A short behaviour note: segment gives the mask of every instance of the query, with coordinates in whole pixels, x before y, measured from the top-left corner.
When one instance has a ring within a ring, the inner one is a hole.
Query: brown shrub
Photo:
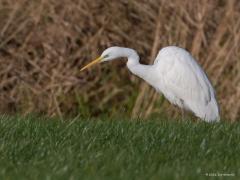
[[[156,103],[161,101],[158,95],[142,81],[130,75],[123,62],[114,62],[98,66],[84,73],[78,72],[81,66],[101,53],[105,48],[113,45],[126,46],[136,49],[140,54],[144,63],[150,63],[160,48],[169,45],[176,45],[188,49],[204,68],[207,72],[216,89],[217,96],[222,110],[222,115],[233,121],[240,117],[240,21],[240,2],[236,0],[223,1],[219,0],[213,1],[202,0],[196,1],[185,0],[181,1],[147,0],[94,1],[74,0],[39,0],[33,1],[21,0],[17,1],[11,0],[0,0],[0,112],[5,113],[12,113],[19,112],[25,114],[32,112],[53,115],[74,115],[78,114],[87,115],[97,115],[103,112],[108,114],[123,113],[146,116],[154,112],[175,112],[166,102],[162,103],[160,108]]]

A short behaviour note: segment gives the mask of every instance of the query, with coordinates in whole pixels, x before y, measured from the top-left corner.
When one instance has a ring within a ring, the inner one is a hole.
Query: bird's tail
[[[205,112],[201,114],[200,117],[202,119],[208,122],[216,122],[220,121],[219,110],[218,105],[215,98],[212,98],[210,102],[205,106],[205,110],[202,112]]]

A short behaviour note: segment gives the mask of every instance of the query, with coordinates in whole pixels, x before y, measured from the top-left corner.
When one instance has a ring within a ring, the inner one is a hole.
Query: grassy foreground
[[[206,179],[206,173],[216,173],[211,175],[218,175],[218,177],[208,177],[208,179],[239,179],[240,171],[240,160],[239,156],[240,148],[240,123],[231,124],[227,123],[212,124],[188,122],[169,122],[162,120],[157,120],[132,122],[125,120],[81,120],[77,119],[64,122],[57,120],[31,117],[23,118],[17,117],[13,118],[5,117],[0,117],[0,179],[107,179],[111,180],[120,179],[140,180],[145,179]]]

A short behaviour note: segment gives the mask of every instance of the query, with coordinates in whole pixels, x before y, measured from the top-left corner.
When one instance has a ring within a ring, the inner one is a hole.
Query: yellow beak
[[[82,71],[97,63],[102,62],[100,61],[104,58],[102,57],[98,57],[97,59],[91,62],[82,68],[80,71]]]

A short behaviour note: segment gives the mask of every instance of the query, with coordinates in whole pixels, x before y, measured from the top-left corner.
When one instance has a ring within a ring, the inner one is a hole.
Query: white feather
[[[155,67],[158,72],[159,83],[155,83],[154,87],[164,94],[168,98],[170,102],[179,106],[186,109],[190,110],[195,113],[195,115],[209,122],[212,121],[219,120],[219,112],[217,102],[216,102],[214,90],[211,84],[206,75],[202,69],[191,55],[185,50],[181,48],[173,46],[168,46],[170,47],[163,48],[159,53],[154,63]]]
[[[139,57],[135,50],[129,48],[117,47],[111,47],[107,49],[102,53],[101,57],[102,61],[109,61],[121,57],[127,57],[128,59],[127,66],[132,73],[138,76],[146,81],[158,91],[162,93],[170,102],[180,107],[191,111],[198,117],[208,122],[220,120],[219,115],[219,110],[217,102],[215,96],[214,90],[207,76],[199,65],[191,55],[185,50],[181,48],[174,46],[170,46],[164,48],[160,50],[153,65],[143,65],[139,63]]]

